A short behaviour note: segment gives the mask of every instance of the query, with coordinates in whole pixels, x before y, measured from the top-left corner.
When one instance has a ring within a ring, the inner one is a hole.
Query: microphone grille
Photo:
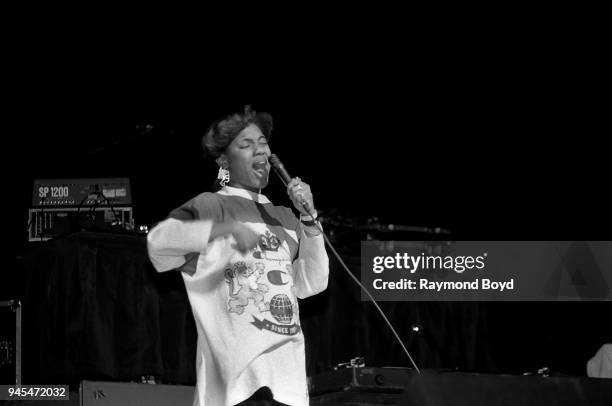
[[[282,164],[280,160],[276,154],[271,154],[270,157],[270,162],[274,167],[278,167],[282,166]]]

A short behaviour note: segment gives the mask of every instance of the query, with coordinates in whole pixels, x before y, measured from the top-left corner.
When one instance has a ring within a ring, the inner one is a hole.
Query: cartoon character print
[[[249,255],[250,260],[239,260],[225,270],[225,279],[229,289],[228,308],[229,312],[242,316],[250,303],[261,313],[266,312],[268,316],[263,318],[256,313],[251,315],[252,319],[251,324],[261,330],[267,330],[278,334],[293,335],[300,332],[298,302],[294,283],[295,277],[295,271],[289,259],[290,250],[287,242],[281,242],[276,235],[267,230],[259,238],[259,243]]]
[[[243,313],[245,308],[248,304],[249,300],[262,312],[269,311],[269,302],[266,302],[264,294],[270,289],[266,284],[258,283],[265,270],[265,265],[259,261],[249,266],[243,261],[238,261],[225,271],[225,276],[226,282],[229,286],[229,293],[230,297],[228,301],[229,312],[235,313],[239,315]]]

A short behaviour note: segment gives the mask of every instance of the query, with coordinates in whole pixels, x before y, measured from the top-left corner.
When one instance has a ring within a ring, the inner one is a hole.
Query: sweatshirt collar
[[[228,196],[237,196],[263,204],[271,203],[267,198],[267,197],[262,194],[254,193],[249,191],[245,189],[232,187],[225,185],[220,191],[216,192],[221,195]]]

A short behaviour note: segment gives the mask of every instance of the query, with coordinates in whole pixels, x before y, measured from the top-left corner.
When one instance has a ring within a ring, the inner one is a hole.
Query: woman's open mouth
[[[262,177],[268,174],[269,168],[267,161],[264,161],[260,162],[256,162],[253,164],[253,168],[256,173],[261,177]]]

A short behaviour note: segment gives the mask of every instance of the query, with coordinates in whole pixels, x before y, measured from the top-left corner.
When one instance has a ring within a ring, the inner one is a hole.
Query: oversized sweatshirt
[[[233,405],[247,399],[259,388],[265,386],[270,388],[276,401],[294,406],[308,406],[304,340],[299,318],[298,298],[306,298],[326,289],[328,278],[328,260],[322,236],[309,236],[293,213],[289,208],[273,205],[265,196],[240,189],[227,186],[217,193],[203,193],[171,212],[169,218],[156,225],[148,235],[148,252],[153,265],[160,272],[176,269],[181,270],[197,328],[197,380],[194,405],[209,406]],[[209,242],[213,222],[239,221],[254,230],[259,236],[259,242],[254,249],[244,255],[236,250],[234,236],[228,235]]]

